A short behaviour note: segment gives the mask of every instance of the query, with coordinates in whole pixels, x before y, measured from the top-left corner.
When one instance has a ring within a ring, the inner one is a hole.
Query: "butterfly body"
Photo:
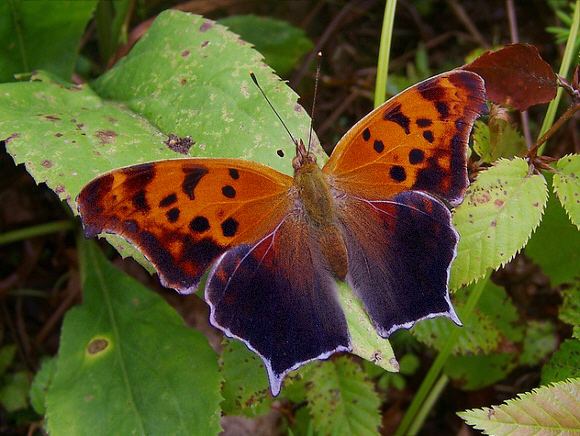
[[[156,268],[164,285],[185,293],[195,292],[202,274],[211,266],[205,289],[205,298],[210,307],[210,323],[228,335],[239,339],[262,357],[268,373],[273,394],[278,394],[285,374],[309,361],[352,349],[345,316],[337,298],[336,279],[346,281],[364,306],[377,332],[385,338],[400,328],[409,328],[421,319],[444,315],[460,325],[449,298],[447,282],[458,239],[447,204],[459,204],[468,185],[466,147],[474,120],[486,109],[483,81],[478,75],[465,71],[453,71],[431,78],[406,90],[365,116],[339,141],[327,163],[321,169],[300,141],[293,161],[294,178],[257,163],[234,159],[211,159],[199,158],[168,160],[119,169],[94,179],[79,193],[78,204],[87,236],[105,232],[119,234],[137,246]]]

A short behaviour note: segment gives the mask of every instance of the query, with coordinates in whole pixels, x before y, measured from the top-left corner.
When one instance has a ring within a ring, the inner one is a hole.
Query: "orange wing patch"
[[[467,186],[466,149],[468,139],[474,120],[486,110],[484,84],[480,76],[470,72],[458,70],[433,77],[406,90],[386,102],[357,123],[338,143],[330,159],[322,170],[331,177],[333,185],[352,194],[372,200],[389,198],[400,192],[411,189],[425,191],[439,196],[454,204],[459,203]]]
[[[137,246],[155,266],[164,285],[185,292],[193,292],[202,274],[212,262],[228,248],[239,244],[256,242],[275,227],[289,211],[292,201],[289,189],[292,185],[292,178],[260,164],[232,159],[180,159],[138,165],[113,171],[94,180],[84,187],[77,200],[87,236],[92,236],[103,232],[119,234]]]

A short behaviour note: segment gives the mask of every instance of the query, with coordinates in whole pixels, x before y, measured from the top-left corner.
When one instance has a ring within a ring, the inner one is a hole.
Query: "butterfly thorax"
[[[326,259],[335,276],[341,280],[345,279],[348,267],[346,246],[341,232],[337,222],[333,197],[327,180],[327,176],[323,173],[314,160],[308,160],[295,168],[294,182],[305,216],[318,240],[321,253]]]

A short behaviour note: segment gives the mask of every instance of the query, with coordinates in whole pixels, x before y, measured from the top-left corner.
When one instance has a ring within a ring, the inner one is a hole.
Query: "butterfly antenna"
[[[252,71],[250,74],[251,79],[260,91],[263,96],[273,111],[290,137],[293,143],[293,144],[297,145],[298,144],[296,140],[293,136],[284,122],[272,104],[259,84],[256,77]]]
[[[314,113],[317,95],[318,89],[318,84],[320,75],[321,61],[322,57],[322,53],[320,50],[317,54],[318,59],[316,72],[315,79],[314,93],[312,106],[310,114],[311,114],[311,119],[309,132],[308,143],[308,148],[307,152],[309,153],[311,148],[311,142],[313,129],[313,125]]]

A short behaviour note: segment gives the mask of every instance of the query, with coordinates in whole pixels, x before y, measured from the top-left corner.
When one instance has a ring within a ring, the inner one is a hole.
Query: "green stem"
[[[1,234],[0,235],[0,245],[3,245],[26,239],[47,234],[54,233],[61,231],[73,229],[75,225],[73,221],[63,220],[43,224],[31,227],[16,230]]]
[[[443,347],[432,364],[420,387],[405,414],[394,436],[400,436],[409,434],[409,430],[419,414],[427,414],[432,404],[427,404],[426,400],[450,355],[456,343],[461,331],[459,328],[455,328],[448,337]],[[462,312],[463,321],[467,324],[470,319],[484,289],[489,279],[489,273],[485,278],[481,279],[472,289],[467,301]]]
[[[417,414],[414,421],[409,428],[408,434],[413,436],[417,434],[422,427],[424,422],[432,408],[437,401],[447,385],[450,379],[444,374],[439,377],[439,378],[426,399],[425,400],[421,409]]]
[[[385,101],[387,83],[390,52],[392,41],[392,35],[394,20],[396,5],[396,0],[386,0],[383,24],[380,42],[376,81],[374,97],[374,107],[377,107]]]
[[[566,45],[564,54],[560,68],[559,75],[563,77],[567,77],[573,57],[580,26],[580,0],[577,0],[569,35]],[[542,137],[550,128],[553,124],[563,91],[563,89],[559,86],[555,99],[551,101],[548,107],[538,138]],[[542,154],[546,144],[544,144],[540,149],[538,154]]]

